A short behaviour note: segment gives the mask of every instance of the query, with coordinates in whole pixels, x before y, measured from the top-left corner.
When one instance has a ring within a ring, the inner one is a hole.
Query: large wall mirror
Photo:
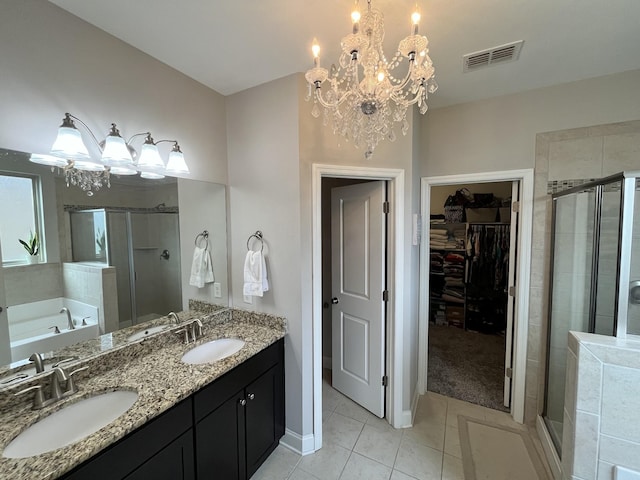
[[[228,304],[226,193],[224,185],[188,179],[165,178],[156,180],[110,175],[110,187],[101,188],[90,195],[75,185],[68,185],[60,169],[30,162],[30,154],[0,149],[0,260],[0,306],[5,307],[0,314],[0,364],[18,361],[35,352],[47,352],[80,341],[153,320],[170,312],[187,309],[189,299],[197,299],[224,306]],[[205,249],[212,265],[203,282],[194,279],[193,262],[196,246]],[[67,310],[78,327],[74,338],[62,340],[68,328]],[[39,250],[32,255],[28,251],[36,236]],[[55,333],[55,326],[63,333]]]

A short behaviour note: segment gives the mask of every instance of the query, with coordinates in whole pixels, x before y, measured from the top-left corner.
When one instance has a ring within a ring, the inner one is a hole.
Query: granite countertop
[[[84,364],[89,370],[78,373],[76,382],[79,392],[46,408],[35,411],[31,409],[33,395],[27,394],[20,398],[12,397],[14,393],[27,385],[4,392],[5,398],[0,407],[0,450],[4,448],[12,439],[37,420],[86,397],[114,390],[132,390],[138,392],[138,399],[132,407],[115,421],[77,443],[36,456],[20,459],[0,458],[0,477],[15,480],[55,479],[170,408],[284,336],[286,332],[285,320],[281,317],[237,310],[227,310],[213,313],[179,315],[183,325],[190,322],[184,319],[201,318],[204,324],[203,335],[197,342],[186,345],[181,341],[182,337],[174,333],[178,326],[122,348],[110,350],[107,354],[74,364],[74,369]],[[214,363],[199,365],[181,363],[182,354],[196,346],[218,338],[241,338],[247,343],[238,353]]]

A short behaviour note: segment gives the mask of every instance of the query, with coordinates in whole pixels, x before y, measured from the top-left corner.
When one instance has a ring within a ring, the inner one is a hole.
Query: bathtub
[[[53,299],[12,306],[7,309],[9,327],[12,362],[26,358],[35,352],[43,353],[53,351],[79,342],[98,337],[99,333],[98,320],[98,308],[94,306],[64,298]],[[73,330],[69,330],[66,313],[58,313],[64,307],[68,308],[77,327]],[[60,333],[54,333],[54,326],[59,327]],[[82,320],[85,316],[87,325],[81,326]]]

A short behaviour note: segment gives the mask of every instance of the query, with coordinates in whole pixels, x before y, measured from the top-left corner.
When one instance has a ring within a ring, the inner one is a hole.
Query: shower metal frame
[[[630,287],[632,234],[633,230],[633,214],[635,207],[635,196],[636,186],[640,178],[640,171],[626,171],[620,173],[582,184],[563,191],[552,194],[551,241],[555,239],[555,224],[557,212],[557,200],[563,197],[591,190],[595,191],[593,219],[594,223],[593,245],[591,260],[591,296],[589,304],[589,314],[588,333],[594,333],[596,325],[597,292],[599,263],[603,194],[606,186],[620,181],[620,220],[618,228],[618,258],[616,268],[616,279],[613,329],[612,336],[619,338],[627,338],[629,293]],[[553,303],[553,288],[555,245],[551,245],[550,255],[550,268],[548,288],[548,318],[546,346],[547,355],[545,369],[545,393],[543,415],[546,424],[547,394],[549,375],[549,365],[548,356],[551,345],[551,330],[550,326]]]

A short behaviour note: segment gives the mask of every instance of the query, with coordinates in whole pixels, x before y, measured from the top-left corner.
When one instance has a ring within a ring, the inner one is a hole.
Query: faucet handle
[[[39,409],[43,408],[45,403],[44,394],[42,390],[42,385],[33,385],[14,394],[14,396],[19,396],[29,392],[35,390],[35,393],[33,401],[33,409]]]
[[[88,370],[89,367],[85,366],[77,369],[68,374],[67,379],[67,387],[65,393],[70,395],[71,394],[75,393],[79,390],[78,389],[75,383],[74,378],[75,374],[85,370]]]
[[[53,329],[55,334],[59,334],[61,333],[58,326],[56,325],[55,325],[51,327],[47,327],[50,329]]]
[[[181,328],[175,331],[174,333],[177,335],[183,335],[184,340],[183,340],[185,345],[190,343],[189,334],[189,330],[185,327],[186,328]]]

